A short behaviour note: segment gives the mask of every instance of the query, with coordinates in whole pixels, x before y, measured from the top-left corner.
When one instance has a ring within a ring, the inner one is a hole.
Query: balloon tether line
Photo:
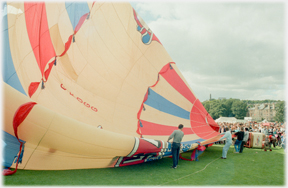
[[[209,165],[219,159],[221,158],[219,157],[209,163],[202,169],[191,174],[189,174],[180,178],[169,181],[162,184],[158,185],[159,186],[166,184],[170,182],[176,181],[187,177],[202,171],[206,169]]]

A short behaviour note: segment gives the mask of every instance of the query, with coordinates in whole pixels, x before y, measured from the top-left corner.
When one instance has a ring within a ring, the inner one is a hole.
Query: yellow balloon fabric
[[[3,57],[4,122],[3,131],[16,139],[15,130],[19,139],[25,141],[24,154],[19,169],[52,170],[116,167],[141,163],[163,158],[171,155],[171,144],[166,142],[168,137],[180,124],[184,124],[181,153],[197,148],[197,142],[207,145],[219,140],[218,126],[207,112],[188,84],[183,76],[157,37],[135,11],[129,3],[97,2],[61,2],[57,3],[31,2],[8,2],[4,4],[3,30]],[[19,107],[24,104],[29,104],[29,102],[36,102],[29,112]],[[7,157],[10,151],[6,148],[12,148],[9,141],[5,140]],[[15,115],[16,111],[24,111],[22,115]],[[22,118],[21,124],[14,124]],[[11,167],[16,167],[14,162]],[[19,153],[16,148],[14,152]]]

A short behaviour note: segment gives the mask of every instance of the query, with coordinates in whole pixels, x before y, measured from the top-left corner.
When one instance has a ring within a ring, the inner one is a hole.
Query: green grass
[[[203,154],[199,157],[199,161],[190,161],[180,160],[178,169],[171,169],[172,162],[172,158],[166,158],[159,160],[126,167],[98,169],[71,170],[53,171],[18,170],[17,173],[11,176],[4,176],[2,180],[4,185],[14,186],[21,185],[39,185],[43,186],[56,185],[71,185],[80,186],[84,185],[113,186],[122,186],[126,185],[135,186],[156,186],[160,185],[167,186],[218,186],[222,185],[229,186],[284,186],[285,184],[285,159],[284,150],[277,147],[272,151],[264,151],[260,149],[244,148],[244,152],[240,154],[233,153],[233,147],[231,146],[228,152],[227,159],[221,159],[222,149],[223,145],[215,145],[206,149]],[[191,152],[188,152],[181,155],[186,158],[190,158]]]

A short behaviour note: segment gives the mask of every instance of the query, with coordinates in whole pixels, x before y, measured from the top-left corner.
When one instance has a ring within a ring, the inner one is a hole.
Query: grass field
[[[235,149],[231,146],[228,152],[227,159],[220,159],[223,145],[214,145],[206,149],[203,154],[199,157],[199,161],[190,161],[180,160],[179,165],[177,169],[171,169],[172,162],[172,158],[167,158],[142,164],[117,168],[96,169],[49,171],[19,170],[15,175],[2,177],[3,185],[16,186],[22,185],[26,186],[30,185],[51,186],[61,186],[66,185],[83,186],[87,185],[102,186],[174,186],[218,186],[222,185],[229,186],[282,186],[286,185],[285,174],[285,159],[284,150],[277,147],[271,151],[264,151],[260,149],[244,148],[244,152],[240,154],[233,153]],[[182,154],[183,157],[188,158],[191,156],[191,152]]]

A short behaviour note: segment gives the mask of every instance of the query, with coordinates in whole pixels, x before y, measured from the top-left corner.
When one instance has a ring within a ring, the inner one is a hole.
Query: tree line
[[[285,120],[285,101],[275,100],[251,100],[229,99],[212,99],[202,102],[202,103],[205,108],[214,120],[222,116],[223,117],[234,117],[238,119],[244,119],[244,117],[247,117],[248,108],[253,107],[255,103],[256,104],[271,103],[275,102],[276,115],[273,120],[280,122],[284,122]]]

